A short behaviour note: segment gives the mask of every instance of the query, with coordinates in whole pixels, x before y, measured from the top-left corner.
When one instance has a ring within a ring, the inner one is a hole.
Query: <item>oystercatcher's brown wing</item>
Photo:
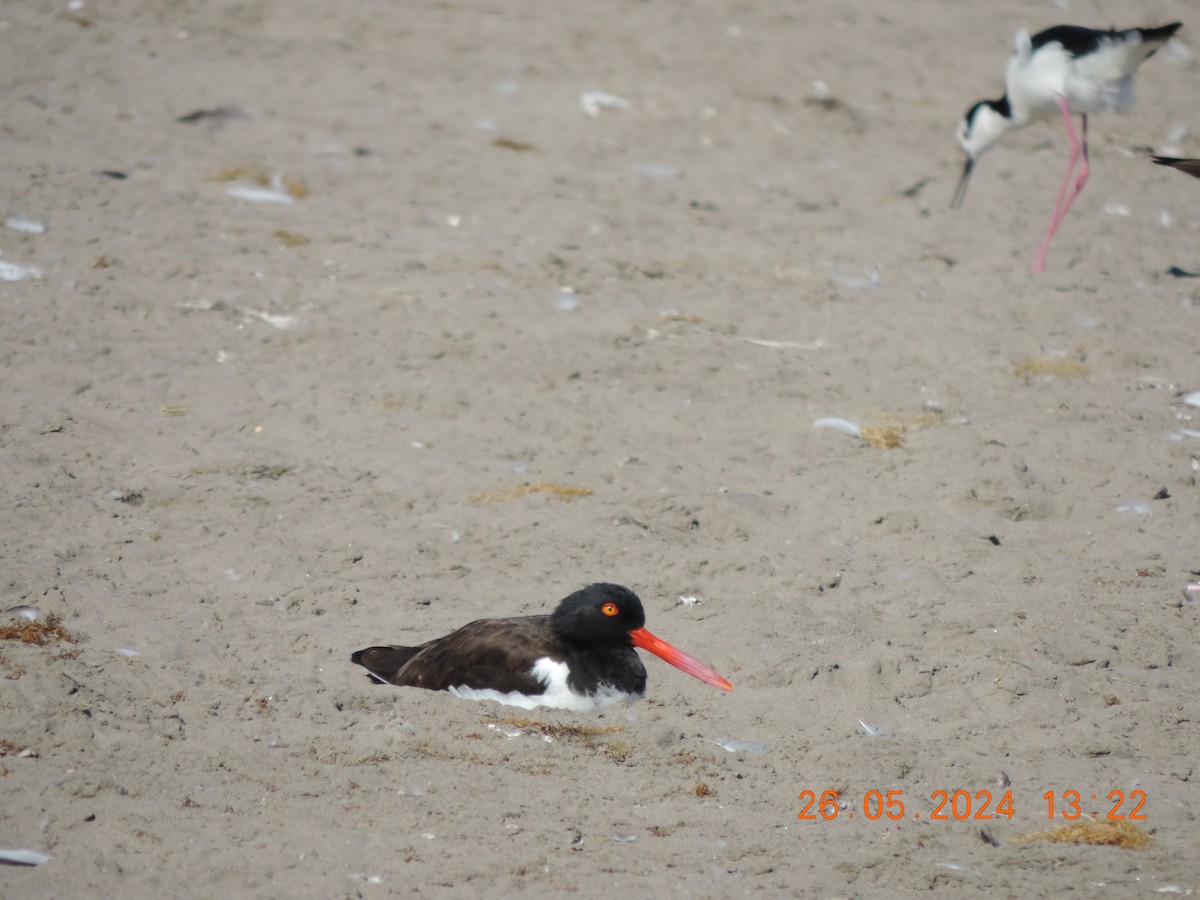
[[[548,656],[561,656],[547,616],[489,619],[475,621],[446,636],[417,647],[373,647],[355,653],[351,659],[391,684],[437,690],[461,686],[479,689],[493,689],[502,693],[514,691],[532,695],[542,694],[545,686],[531,675],[531,670],[536,660]]]
[[[1158,164],[1175,168],[1194,177],[1200,178],[1200,159],[1175,158],[1156,156],[1151,156],[1152,161]]]

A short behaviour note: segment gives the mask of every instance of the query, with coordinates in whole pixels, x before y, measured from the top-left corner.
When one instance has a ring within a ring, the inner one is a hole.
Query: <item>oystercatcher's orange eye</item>
[[[610,617],[618,614],[619,610],[616,604],[609,602],[604,604],[601,608],[603,614]]]

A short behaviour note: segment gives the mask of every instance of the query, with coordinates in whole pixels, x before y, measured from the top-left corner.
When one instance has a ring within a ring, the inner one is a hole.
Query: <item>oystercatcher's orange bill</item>
[[[708,666],[652,634],[643,627],[629,632],[634,645],[652,653],[679,669],[713,686],[726,691],[733,691],[733,685]]]

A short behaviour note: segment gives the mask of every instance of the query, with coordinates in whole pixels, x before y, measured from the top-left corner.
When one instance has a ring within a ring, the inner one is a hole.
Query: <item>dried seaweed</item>
[[[910,432],[926,429],[941,423],[944,417],[938,413],[902,414],[873,411],[868,414],[873,418],[883,420],[879,423],[860,426],[860,436],[866,445],[879,449],[894,449],[902,446],[905,435]]]
[[[534,144],[501,136],[496,138],[492,141],[492,145],[498,148],[511,150],[517,152],[527,152],[536,151],[536,147]]]
[[[633,755],[632,747],[623,742],[607,740],[608,736],[620,733],[627,730],[625,725],[593,726],[545,722],[525,717],[506,717],[498,720],[501,723],[520,729],[528,729],[552,739],[577,741],[586,749],[595,751],[599,754],[618,763],[627,763]]]
[[[908,429],[901,425],[866,425],[861,428],[861,439],[869,446],[879,449],[894,449],[902,446],[904,436]]]
[[[274,237],[286,248],[295,248],[310,243],[310,239],[302,234],[282,229],[278,229],[273,232]]]
[[[1082,377],[1087,375],[1090,371],[1080,359],[1072,358],[1035,357],[1024,361],[1016,366],[1014,373],[1018,378],[1027,378],[1042,375],[1047,375],[1063,377]]]
[[[24,666],[15,664],[9,661],[4,655],[0,654],[0,670],[6,680],[16,680],[22,677],[26,674],[26,669]],[[3,742],[0,742],[0,755],[3,755]]]
[[[1037,841],[1119,847],[1123,849],[1144,849],[1154,843],[1154,838],[1148,833],[1135,824],[1126,820],[1087,820],[1066,824],[1044,831],[1018,837],[1013,839],[1015,843],[1027,843]]]
[[[602,736],[623,732],[628,729],[623,725],[593,726],[545,722],[525,717],[504,717],[497,721],[522,729],[533,729],[544,735],[557,739],[579,739],[589,746]]]
[[[504,491],[486,491],[473,494],[469,497],[470,502],[474,504],[485,505],[497,502],[505,502],[517,499],[535,493],[550,493],[565,501],[593,495],[594,491],[590,488],[573,486],[546,482],[535,482]]]
[[[52,642],[76,643],[76,639],[62,626],[60,617],[55,614],[49,614],[45,620],[23,621],[0,626],[0,640],[13,640],[28,644],[44,646]]]

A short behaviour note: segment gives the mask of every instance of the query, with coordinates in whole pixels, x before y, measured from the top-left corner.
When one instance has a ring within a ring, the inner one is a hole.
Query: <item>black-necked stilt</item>
[[[1200,159],[1180,158],[1152,156],[1152,161],[1158,164],[1171,167],[1190,175],[1194,177],[1200,178]]]
[[[1067,25],[1055,26],[1031,36],[1025,30],[1017,33],[1015,53],[1008,63],[1004,95],[998,100],[983,100],[970,107],[956,135],[967,157],[951,206],[961,207],[975,160],[1009,132],[1061,111],[1070,141],[1070,158],[1047,233],[1038,249],[1032,269],[1043,272],[1045,256],[1051,240],[1089,176],[1087,115],[1127,109],[1133,104],[1133,77],[1139,66],[1182,27],[1178,22],[1159,27],[1107,31]],[[1073,112],[1082,115],[1082,145],[1077,138],[1072,122]],[[1069,182],[1082,151],[1082,164],[1073,189],[1068,193]]]
[[[366,668],[377,682],[447,691],[465,699],[490,700],[527,709],[539,706],[595,712],[617,701],[637,699],[644,694],[647,674],[634,648],[646,649],[687,673],[722,690],[733,690],[732,685],[709,667],[651,634],[644,628],[645,616],[640,600],[631,590],[614,584],[594,584],[563,599],[552,615],[476,620],[450,634],[415,647],[393,646],[372,647],[354,653],[350,660]]]

